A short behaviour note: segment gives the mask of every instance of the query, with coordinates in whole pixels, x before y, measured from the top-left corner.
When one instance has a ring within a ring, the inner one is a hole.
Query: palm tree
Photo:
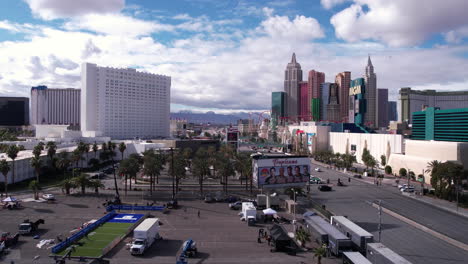
[[[236,171],[240,173],[241,177],[241,185],[244,178],[246,179],[245,188],[247,190],[249,183],[248,179],[251,179],[252,169],[251,159],[250,155],[244,153],[240,153],[235,156],[235,160],[234,167]]]
[[[38,194],[38,192],[40,189],[39,183],[35,180],[34,180],[29,183],[29,188],[33,191],[34,195],[34,199],[37,200],[39,199]]]
[[[300,240],[301,245],[304,246],[306,242],[310,241],[310,233],[308,232],[304,229],[303,228],[299,228],[296,232],[296,238],[299,242]]]
[[[82,156],[80,151],[77,147],[75,150],[73,150],[71,158],[72,162],[75,162],[75,167],[79,167],[79,163],[82,159]]]
[[[427,165],[427,167],[425,171],[426,173],[430,173],[431,175],[436,172],[437,168],[440,167],[441,163],[441,162],[437,160],[434,160],[430,162]]]
[[[65,190],[66,195],[68,195],[70,194],[70,190],[77,187],[74,180],[72,179],[64,179],[61,184],[62,190]]]
[[[125,159],[124,158],[124,153],[126,149],[126,144],[123,142],[121,142],[118,147],[118,148],[121,153],[121,160]]]
[[[42,166],[42,160],[38,157],[35,156],[31,158],[30,161],[31,166],[34,168],[36,175],[36,180],[39,184],[39,178],[40,170]]]
[[[197,152],[192,162],[192,170],[194,177],[198,177],[200,188],[200,195],[203,195],[203,183],[204,177],[210,175],[210,171],[208,163],[206,162],[206,158],[207,154],[205,149],[204,148],[200,148]]]
[[[73,179],[73,180],[76,185],[81,187],[81,190],[82,194],[85,194],[85,190],[89,185],[90,181],[87,176],[87,175],[83,173],[78,176],[74,178]]]
[[[89,143],[85,143],[83,147],[84,152],[86,156],[86,162],[89,162],[88,154],[90,151],[90,145]]]
[[[50,141],[46,143],[47,153],[48,158],[49,156],[51,167],[55,166],[54,162],[53,161],[54,157],[56,153],[57,147],[55,143],[55,142]]]
[[[183,158],[185,162],[186,167],[191,168],[191,161],[190,163],[192,156],[192,152],[193,152],[191,148],[185,148],[182,153]]]
[[[78,153],[80,153],[81,158],[82,156],[86,151],[86,147],[85,142],[84,144],[81,140],[80,143],[79,141],[76,149]],[[82,160],[83,160],[83,158],[79,159]],[[82,165],[81,167],[83,167]]]
[[[0,160],[0,173],[2,173],[4,177],[4,190],[7,197],[8,197],[8,187],[7,189],[8,183],[8,179],[7,177],[10,170],[10,166],[6,160],[5,159],[1,159],[3,160]]]
[[[67,157],[69,156],[68,152],[64,151],[58,153],[58,159],[55,166],[63,173],[65,173],[70,165],[71,162],[69,158]]]
[[[224,192],[226,192],[227,194],[228,188],[228,177],[233,175],[235,172],[232,164],[230,159],[226,157],[221,157],[219,160],[219,170],[221,178],[223,178],[224,186],[223,185]]]
[[[11,159],[12,159],[12,182],[14,185],[15,181],[15,160],[17,157],[18,151],[19,153],[19,148],[15,145],[10,145],[8,149],[7,150],[7,156]]]
[[[35,146],[32,152],[33,154],[33,156],[38,157],[40,157],[41,154],[44,149],[43,145],[39,144]]]
[[[129,176],[130,178],[130,190],[131,188],[131,179],[132,177],[136,177],[136,175],[140,169],[139,164],[137,160],[133,158],[127,158],[127,159],[122,160],[119,169],[119,174],[124,175],[125,177],[125,195],[127,195],[127,180]]]
[[[150,194],[152,194],[152,190],[154,189],[154,178],[156,177],[158,184],[158,180],[160,173],[162,169],[162,161],[158,154],[157,154],[152,150],[148,150],[150,151],[145,151],[143,154],[143,173],[146,175],[150,176]]]
[[[89,183],[89,187],[94,188],[96,194],[99,194],[99,188],[103,188],[104,186],[104,184],[98,179],[93,179],[95,180],[90,180]]]
[[[185,166],[185,162],[180,151],[174,151],[174,160],[170,162],[169,173],[170,175],[174,175],[175,179],[175,188],[176,192],[178,192],[180,179],[185,177],[186,173]]]
[[[98,146],[96,142],[94,142],[92,146],[92,150],[94,153],[94,157],[97,158]]]
[[[317,258],[317,264],[321,264],[321,259],[326,256],[327,250],[325,246],[321,246],[321,247],[316,248],[313,250],[314,256],[314,258]]]

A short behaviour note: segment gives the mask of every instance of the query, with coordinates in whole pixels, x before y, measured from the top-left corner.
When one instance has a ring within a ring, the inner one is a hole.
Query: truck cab
[[[144,220],[141,224],[136,227],[133,232],[134,237],[132,243],[130,247],[130,253],[133,255],[141,255],[153,244],[156,239],[160,239],[159,232],[159,218],[149,218]]]
[[[145,250],[147,247],[147,243],[145,239],[135,239],[132,243],[131,248],[130,246],[130,251],[132,255],[139,255],[143,254]]]

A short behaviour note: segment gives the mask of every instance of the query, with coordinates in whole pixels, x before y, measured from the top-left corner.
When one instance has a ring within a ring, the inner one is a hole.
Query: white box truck
[[[132,243],[130,247],[130,253],[133,255],[140,255],[144,254],[145,250],[153,244],[155,240],[160,238],[159,233],[160,226],[158,218],[149,218],[144,220],[141,224],[136,227],[133,232],[133,239]]]
[[[249,225],[251,225],[255,224],[256,220],[257,212],[256,208],[253,204],[252,202],[243,202],[242,205],[242,210],[241,215],[242,213],[241,219],[242,221],[246,221]]]

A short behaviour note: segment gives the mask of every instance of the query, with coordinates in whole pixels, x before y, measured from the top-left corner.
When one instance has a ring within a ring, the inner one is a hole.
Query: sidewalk
[[[431,197],[427,196],[417,195],[406,195],[407,197],[426,203],[446,211],[468,218],[468,209],[466,208],[459,207],[457,212],[457,207],[455,202],[451,202],[449,201]],[[354,180],[374,185],[374,177],[364,177],[362,178],[352,178]],[[388,186],[395,186],[395,179],[383,179],[381,184]],[[352,177],[354,173],[352,172],[344,172],[340,170],[335,170],[349,177]],[[330,165],[328,165],[314,160],[312,162],[326,168]],[[419,184],[419,182],[414,182],[410,182],[414,184]],[[426,188],[429,185],[425,184]],[[405,183],[406,181],[400,182]]]

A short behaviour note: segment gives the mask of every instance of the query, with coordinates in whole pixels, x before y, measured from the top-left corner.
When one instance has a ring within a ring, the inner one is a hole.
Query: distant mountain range
[[[190,123],[196,123],[227,124],[236,124],[239,119],[249,119],[249,113],[243,112],[236,113],[230,114],[217,114],[211,111],[204,113],[196,113],[189,111],[181,111],[177,113],[170,113],[170,119],[181,119],[186,120]],[[259,118],[259,113],[256,112],[251,115],[256,123]],[[269,118],[269,114],[263,114],[264,117]]]

